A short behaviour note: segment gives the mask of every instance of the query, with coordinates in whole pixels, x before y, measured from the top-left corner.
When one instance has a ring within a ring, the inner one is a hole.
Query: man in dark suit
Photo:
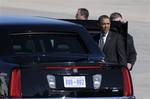
[[[137,53],[135,48],[134,45],[133,37],[128,33],[127,34],[125,38],[126,40],[125,39],[126,43],[126,47],[127,59],[127,66],[129,70],[132,70],[134,63],[135,65]],[[111,21],[118,21],[122,23],[124,23],[124,22],[123,18],[121,14],[117,12],[115,12],[111,14],[110,17]]]
[[[115,33],[111,31],[110,30],[110,23],[111,25],[109,17],[107,15],[103,15],[99,17],[99,21],[100,29],[101,29],[100,33],[94,36],[94,39],[97,43],[100,49],[104,52],[105,56],[105,61],[112,63],[115,63],[120,64],[124,66],[127,66],[127,62],[125,50],[125,46],[121,35],[117,33]]]

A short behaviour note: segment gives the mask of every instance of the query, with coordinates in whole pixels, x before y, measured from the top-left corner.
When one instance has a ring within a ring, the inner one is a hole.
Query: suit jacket
[[[135,49],[134,44],[133,37],[129,34],[127,34],[127,63],[131,63],[133,67],[134,63],[135,64],[137,53]]]
[[[108,35],[107,36],[105,44],[103,48],[103,51],[105,55],[105,61],[109,62],[114,63],[120,64],[125,66],[127,65],[127,61],[125,48],[125,44],[121,35],[117,33],[113,32],[110,31]],[[94,39],[97,43],[98,44],[100,38],[101,32],[100,33],[96,35],[93,37]]]

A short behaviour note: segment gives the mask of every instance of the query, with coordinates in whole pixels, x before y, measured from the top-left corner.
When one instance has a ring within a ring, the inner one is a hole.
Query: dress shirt
[[[105,44],[108,33],[109,32],[105,33],[101,33],[99,41],[99,46],[101,49],[102,51]]]
[[[103,36],[104,44],[105,44],[107,36],[108,36],[108,32]]]

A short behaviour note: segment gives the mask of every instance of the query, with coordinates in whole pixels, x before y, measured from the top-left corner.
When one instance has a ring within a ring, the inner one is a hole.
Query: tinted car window
[[[39,34],[35,34],[33,35],[30,34],[26,35],[11,35],[12,45],[13,52],[16,54],[27,53],[62,53],[60,52],[67,53],[73,53],[84,54],[88,53],[87,50],[84,45],[82,41],[79,36],[72,34],[47,34],[43,35]]]

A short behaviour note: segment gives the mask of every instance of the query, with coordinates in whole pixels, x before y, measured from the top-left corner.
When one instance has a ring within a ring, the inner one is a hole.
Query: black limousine
[[[114,64],[106,63],[104,60],[104,54],[100,51],[98,47],[90,35],[84,27],[80,25],[66,21],[54,19],[38,17],[18,16],[0,16],[0,74],[0,97],[5,98],[38,98],[61,99],[119,99],[135,99],[133,92],[132,82],[129,70],[125,67]]]

